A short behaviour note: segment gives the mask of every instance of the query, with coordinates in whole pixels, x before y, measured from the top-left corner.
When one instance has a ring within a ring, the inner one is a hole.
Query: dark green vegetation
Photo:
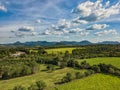
[[[109,75],[119,78],[120,74],[120,66],[119,68],[120,62],[120,45],[90,45],[88,46],[66,47],[62,48],[58,47],[50,48],[52,47],[4,47],[0,46],[0,58],[1,56],[0,63],[0,88],[2,88],[5,90],[9,89],[18,90],[48,90],[51,88],[55,89],[53,88],[59,89],[59,86],[63,86],[64,84],[69,82],[71,83],[76,81],[79,79],[83,79],[88,78],[99,73],[102,75],[106,74]],[[9,87],[4,87],[7,85]],[[71,88],[68,90],[72,90]]]

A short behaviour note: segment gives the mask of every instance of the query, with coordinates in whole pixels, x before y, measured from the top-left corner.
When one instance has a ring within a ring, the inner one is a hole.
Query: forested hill
[[[38,46],[36,45],[45,46],[55,46],[64,45],[62,46],[67,45],[87,45],[100,44],[120,44],[120,42],[116,41],[106,41],[94,43],[93,43],[89,41],[85,40],[83,41],[78,42],[74,41],[66,41],[54,42],[40,41],[34,41],[22,43],[18,41],[14,43],[6,44],[0,44],[3,45],[9,45],[22,46]]]

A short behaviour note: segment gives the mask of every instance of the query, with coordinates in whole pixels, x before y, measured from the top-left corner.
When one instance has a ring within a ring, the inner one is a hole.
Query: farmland
[[[40,80],[44,80],[47,85],[47,86],[46,90],[48,90],[50,88],[55,86],[55,84],[54,83],[58,81],[68,72],[75,72],[79,70],[75,70],[71,68],[67,68],[61,69],[59,71],[59,69],[55,71],[51,72],[49,72],[46,70],[46,66],[44,65],[40,65],[40,72],[39,72],[35,74],[22,77],[12,79],[6,80],[0,80],[0,90],[2,87],[2,90],[5,90],[12,89],[14,86],[19,85],[25,86],[26,88],[30,85],[34,83],[36,81]],[[84,70],[79,71],[82,72],[84,72]]]
[[[59,69],[52,72],[50,72],[46,71],[46,66],[44,65],[40,65],[40,72],[37,73],[32,75],[16,78],[8,80],[0,80],[0,88],[4,88],[2,89],[5,90],[11,89],[16,85],[21,85],[26,87],[26,88],[31,84],[38,80],[44,80],[47,85],[47,88],[45,89],[49,90],[49,88],[53,88],[52,90],[54,90],[54,88],[52,87],[56,87],[54,83],[58,81],[60,81],[61,78],[68,72],[75,72],[77,71],[84,72],[84,70],[77,70],[70,68]],[[115,89],[113,90],[118,90],[120,89],[119,84],[120,86],[120,79],[116,77],[108,75],[100,74],[94,74],[96,75],[89,76],[89,77],[78,80],[73,81],[69,83],[63,84],[59,86],[57,86],[58,90],[89,90],[87,89],[92,90],[111,90]],[[110,58],[97,58],[87,59],[83,59],[85,60],[91,64],[91,65],[95,64],[104,63],[102,62],[109,64],[113,64],[115,66],[119,67],[120,58],[117,58],[114,57]],[[79,60],[82,61],[84,60]]]
[[[59,52],[65,53],[65,51],[69,51],[69,53],[72,53],[72,50],[77,48],[56,48],[54,49],[46,49],[47,53],[61,53]]]
[[[59,90],[120,90],[120,79],[118,77],[114,77],[109,75],[100,74],[96,74],[96,75],[89,76],[89,77],[78,80],[73,81],[69,83],[67,83],[63,85],[57,87],[58,89]],[[54,88],[53,90],[55,90]]]
[[[72,50],[78,48],[80,49],[79,47],[64,47],[64,48],[51,48],[51,49],[45,49],[45,50],[48,54],[59,54],[59,53],[65,53],[66,51],[69,51],[69,53],[72,53]],[[30,52],[34,52],[37,53],[38,52],[38,50],[30,50]],[[82,48],[81,49],[82,49]]]
[[[119,52],[120,54],[120,49],[118,45],[109,46],[107,45],[92,45],[94,46],[64,47],[57,47],[52,48],[44,47],[9,47],[1,48],[2,52],[0,53],[1,57],[0,66],[0,89],[5,90],[11,89],[12,90],[17,86],[18,87],[20,86],[28,90],[30,87],[33,88],[38,86],[32,86],[33,84],[36,85],[37,80],[38,81],[43,81],[46,85],[43,90],[52,90],[56,89],[61,90],[89,90],[87,89],[94,90],[114,90],[118,90],[120,89],[119,85],[120,81],[119,77],[120,73],[120,57]],[[17,53],[15,52],[20,52],[24,54],[17,56],[12,56],[11,54]],[[30,89],[31,90],[39,90],[37,89]],[[103,84],[105,85],[100,85]]]
[[[101,58],[93,58],[80,60],[78,61],[81,62],[84,60],[88,62],[88,63],[92,65],[95,64],[103,63],[107,64],[111,64],[119,68],[120,68],[120,58],[118,57],[105,57]]]

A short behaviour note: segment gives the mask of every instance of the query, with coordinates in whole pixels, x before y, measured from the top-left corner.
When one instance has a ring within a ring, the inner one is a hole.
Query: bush
[[[85,62],[87,61],[82,61],[84,62],[81,62],[80,68],[83,69],[89,69],[90,67],[89,63]]]
[[[66,76],[64,76],[61,80],[62,83],[70,82],[72,79],[72,74],[71,73],[67,73]]]
[[[115,73],[115,75],[120,76],[120,70],[116,70]]]
[[[12,89],[15,90],[26,90],[25,87],[24,87],[20,85],[16,86]]]
[[[55,69],[54,65],[47,65],[46,69],[47,67],[47,70],[51,70],[51,71],[55,70]]]
[[[112,74],[116,73],[114,72],[116,71],[112,68],[109,68],[108,72]]]
[[[32,84],[29,88],[28,86],[28,90],[37,90],[37,88],[38,90],[37,85]]]
[[[90,68],[93,70],[97,73],[100,73],[101,71],[99,66],[98,65],[94,65]]]
[[[89,70],[85,72],[85,76],[88,76],[94,73],[94,71],[93,70]]]
[[[75,73],[75,78],[78,79],[79,79],[85,76],[83,75],[85,74],[78,72]]]
[[[44,89],[46,86],[45,82],[41,81],[37,81],[36,83],[38,90],[44,90]]]

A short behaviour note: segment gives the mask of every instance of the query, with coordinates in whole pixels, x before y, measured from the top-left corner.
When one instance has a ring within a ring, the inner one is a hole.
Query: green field
[[[27,88],[29,86],[39,80],[43,80],[47,84],[47,88],[44,90],[51,90],[49,89],[55,90],[51,88],[56,87],[58,88],[58,90],[120,90],[120,78],[113,76],[108,75],[100,74],[93,75],[86,78],[81,79],[72,81],[72,82],[64,84],[58,86],[54,86],[56,85],[53,83],[60,81],[63,76],[68,72],[74,72],[78,71],[83,72],[86,70],[76,70],[72,68],[70,68],[58,69],[52,72],[50,72],[46,71],[46,66],[44,65],[40,65],[40,71],[38,73],[31,75],[17,78],[6,80],[0,80],[0,90],[3,89],[1,90],[6,90],[11,89],[15,86],[18,85],[22,85]],[[119,68],[120,68],[120,58],[112,57],[108,58],[99,58],[83,59],[85,60],[92,65],[95,64],[103,63],[110,64],[111,64]],[[79,60],[80,62],[84,60]]]
[[[120,90],[120,78],[108,75],[101,74],[98,74],[90,76],[89,77],[78,80],[73,81],[69,83],[64,84],[57,87],[58,89],[59,90]],[[51,89],[54,90],[56,89]]]
[[[0,80],[0,90],[3,89],[1,90],[6,90],[11,89],[15,86],[18,85],[22,85],[27,88],[29,86],[32,84],[34,84],[36,81],[41,80],[46,81],[44,82],[48,85],[47,86],[46,90],[50,89],[50,88],[55,86],[55,84],[54,83],[59,81],[59,79],[60,81],[62,77],[65,76],[66,73],[69,72],[74,72],[79,71],[83,72],[86,70],[75,70],[71,68],[59,69],[52,72],[45,71],[46,69],[47,68],[43,65],[41,65],[40,68],[41,68],[40,72],[32,75],[22,77],[6,80]]]
[[[120,68],[120,58],[118,57],[105,57],[107,58],[104,57],[102,58],[95,58],[87,59],[83,59],[85,60],[90,64],[92,65],[95,64],[103,63],[107,64],[111,64],[119,68]],[[79,60],[81,62],[84,60]]]
[[[72,50],[77,48],[79,47],[67,47],[65,48],[58,48],[46,49],[44,50],[49,54],[53,53],[55,54],[62,53],[66,53],[64,52],[69,51],[69,53],[72,53]],[[37,50],[30,50],[30,52],[38,53],[37,52],[39,51]],[[79,49],[80,49],[81,48],[79,48]]]
[[[72,48],[58,48],[50,49],[46,49],[47,53],[51,54],[49,53],[56,53],[54,54],[59,53],[61,53],[59,52],[65,53],[65,51],[69,51],[69,53],[72,53],[72,50],[77,48],[76,47]]]

